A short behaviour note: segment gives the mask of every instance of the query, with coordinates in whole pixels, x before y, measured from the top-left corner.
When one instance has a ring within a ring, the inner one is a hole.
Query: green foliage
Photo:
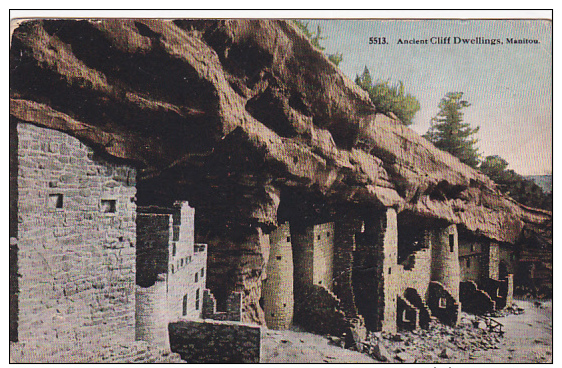
[[[363,89],[368,92],[371,100],[374,104],[378,111],[387,114],[393,112],[404,125],[412,125],[415,114],[420,110],[420,105],[418,101],[413,95],[405,93],[405,88],[403,82],[399,81],[397,85],[390,85],[389,81],[381,81],[373,82],[370,72],[366,66],[361,76],[356,76],[355,82]]]
[[[498,186],[501,192],[511,197],[518,202],[527,206],[545,209],[552,210],[552,193],[546,194],[537,184],[530,180],[526,179],[512,170],[507,168],[508,162],[495,154],[494,156],[488,156],[484,159],[479,167],[480,171],[492,179]]]
[[[321,27],[317,25],[316,32],[317,33],[313,33],[309,28],[309,23],[299,20],[293,20],[292,22],[301,30],[310,41],[312,45],[319,49],[319,50],[324,51],[325,47],[321,46],[320,41],[327,39],[321,35]],[[328,59],[338,67],[343,59],[343,53],[336,53],[334,54],[327,54]]]
[[[457,157],[462,162],[474,168],[478,167],[479,159],[479,154],[476,146],[477,140],[473,137],[478,131],[480,127],[471,128],[469,123],[463,122],[463,109],[470,106],[469,102],[462,99],[464,92],[449,92],[440,102],[438,106],[440,110],[436,116],[431,121],[431,126],[424,136],[438,148],[448,152]]]

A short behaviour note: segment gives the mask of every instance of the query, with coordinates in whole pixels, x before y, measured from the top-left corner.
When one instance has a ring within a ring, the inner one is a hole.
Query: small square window
[[[50,194],[48,198],[48,208],[51,209],[62,209],[63,207],[63,194]]]
[[[101,200],[101,212],[104,213],[115,213],[116,211],[116,200]]]

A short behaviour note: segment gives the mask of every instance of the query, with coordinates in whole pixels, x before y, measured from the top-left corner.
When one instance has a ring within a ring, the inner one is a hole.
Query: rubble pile
[[[498,333],[488,331],[486,325],[475,316],[462,313],[460,321],[456,327],[444,325],[432,320],[428,329],[419,329],[412,331],[402,331],[396,334],[381,332],[371,333],[362,345],[362,351],[381,362],[396,363],[436,363],[469,361],[475,358],[473,353],[483,350],[499,349],[502,338]]]

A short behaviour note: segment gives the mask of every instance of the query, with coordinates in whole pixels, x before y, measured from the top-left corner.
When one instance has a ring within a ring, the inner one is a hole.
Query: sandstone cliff
[[[379,114],[367,95],[345,76],[289,22],[268,20],[138,20],[130,19],[46,20],[22,22],[12,35],[10,57],[10,115],[17,119],[68,133],[91,145],[100,155],[127,162],[139,168],[138,204],[168,203],[178,199],[188,200],[197,210],[199,240],[232,249],[231,242],[245,245],[244,230],[259,225],[267,229],[278,225],[278,217],[292,209],[302,210],[302,216],[332,217],[341,208],[359,207],[365,210],[391,205],[402,213],[430,220],[456,223],[475,233],[503,242],[516,242],[524,228],[540,227],[552,221],[551,213],[526,208],[501,195],[491,180],[438,149],[392,117]],[[256,278],[263,256],[261,248],[243,251],[246,257],[257,259],[240,282],[246,286],[247,279]]]

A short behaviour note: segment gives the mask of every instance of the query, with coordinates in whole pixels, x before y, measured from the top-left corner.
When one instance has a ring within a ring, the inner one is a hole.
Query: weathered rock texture
[[[244,301],[248,318],[263,321],[263,311],[256,305],[266,260],[256,246],[250,253],[235,245],[247,245],[259,225],[267,230],[278,225],[279,208],[305,207],[313,216],[333,217],[334,209],[343,205],[370,207],[388,206],[434,220],[458,224],[478,234],[502,242],[515,242],[523,229],[540,228],[551,219],[551,214],[522,207],[499,193],[488,178],[435,147],[395,119],[378,113],[366,94],[326,59],[290,22],[269,20],[46,20],[23,22],[12,34],[10,58],[10,114],[28,123],[66,132],[89,144],[100,154],[128,161],[139,168],[138,199],[140,205],[187,200],[197,209],[199,240],[209,243],[210,268],[215,259],[224,259],[223,241],[235,246],[225,248],[251,261],[238,262],[237,287],[257,296],[251,304]],[[225,275],[209,274],[209,286],[213,289],[212,279],[223,280]],[[221,292],[212,290],[221,304]]]

